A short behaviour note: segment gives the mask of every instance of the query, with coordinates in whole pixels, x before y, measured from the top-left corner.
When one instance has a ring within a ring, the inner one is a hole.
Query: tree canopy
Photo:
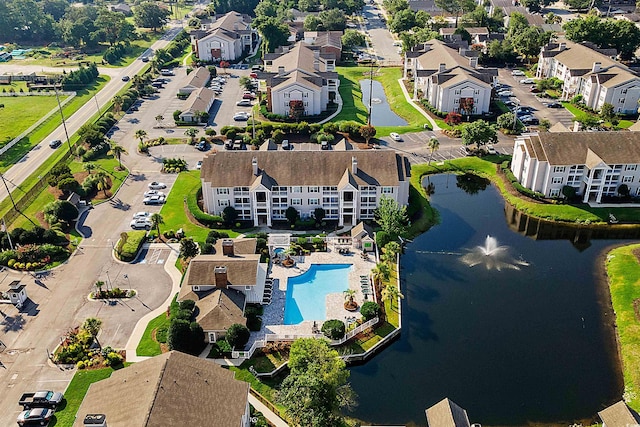
[[[406,206],[400,206],[396,200],[388,197],[383,196],[380,201],[379,207],[375,211],[375,219],[382,229],[385,232],[391,235],[393,240],[394,239],[401,235],[406,231],[408,222],[406,211]]]
[[[489,143],[498,143],[497,132],[494,126],[483,120],[477,120],[477,121],[464,125],[461,132],[461,138],[464,145],[476,144],[479,149],[481,145],[485,145]]]
[[[640,30],[634,23],[625,20],[603,19],[593,15],[588,15],[584,18],[579,18],[571,20],[563,25],[567,38],[572,41],[579,42],[587,41],[595,44],[602,48],[612,48],[617,49],[623,59],[628,59],[632,58],[635,51],[640,45]]]
[[[145,28],[149,28],[155,31],[165,25],[170,15],[169,10],[161,7],[157,4],[149,1],[144,1],[134,8],[134,21],[137,26]]]

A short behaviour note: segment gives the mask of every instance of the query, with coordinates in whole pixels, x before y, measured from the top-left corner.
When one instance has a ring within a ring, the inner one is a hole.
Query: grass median
[[[640,252],[640,243],[614,249],[608,254],[606,263],[613,309],[615,313],[617,331],[619,339],[625,389],[624,398],[628,405],[636,411],[640,410],[640,328],[637,309],[640,305],[640,264],[639,260]]]

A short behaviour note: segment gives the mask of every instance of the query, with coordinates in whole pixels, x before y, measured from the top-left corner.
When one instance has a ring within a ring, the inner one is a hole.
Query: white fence
[[[264,340],[256,340],[250,348],[249,350],[237,351],[232,351],[232,358],[237,359],[250,359],[257,349],[265,347],[268,342],[285,341],[294,341],[301,338],[328,339],[322,334],[266,334]],[[355,336],[367,329],[373,326],[379,322],[379,318],[376,317],[364,323],[352,330],[347,332],[343,338],[339,340],[334,340],[330,342],[330,345],[335,346],[343,344]]]

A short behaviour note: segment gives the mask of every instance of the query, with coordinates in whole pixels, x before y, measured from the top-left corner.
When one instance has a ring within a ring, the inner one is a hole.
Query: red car
[[[257,73],[253,72],[248,75],[252,78],[257,78]]]
[[[538,93],[543,92],[535,86],[534,86],[530,88],[530,92],[533,93]]]
[[[242,98],[244,99],[248,99],[251,100],[255,99],[255,96],[253,94],[249,93],[245,93]]]

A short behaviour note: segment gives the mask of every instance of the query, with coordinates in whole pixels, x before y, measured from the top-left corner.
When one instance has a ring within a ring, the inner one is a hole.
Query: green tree
[[[122,111],[123,102],[123,98],[119,95],[115,95],[112,100],[114,113],[118,113]]]
[[[431,137],[427,143],[427,147],[430,151],[430,155],[428,163],[430,165],[434,153],[439,149],[440,145],[439,141],[436,137]]]
[[[516,35],[512,37],[511,41],[514,49],[517,52],[529,61],[534,56],[538,55],[542,46],[546,45],[550,40],[553,34],[552,32],[545,32],[536,27],[527,27]]]
[[[89,175],[91,175],[93,170],[97,169],[95,163],[89,162],[83,164],[83,169],[89,173]]]
[[[342,42],[343,48],[348,50],[358,46],[365,46],[365,36],[359,31],[351,29],[346,29],[342,38]]]
[[[341,320],[335,319],[331,319],[324,322],[321,328],[322,333],[327,337],[333,340],[339,340],[343,338],[345,334],[345,324]]]
[[[250,337],[250,332],[248,328],[244,325],[240,324],[232,324],[227,330],[225,337],[227,341],[231,346],[233,348],[244,348]]]
[[[138,140],[139,138],[140,143],[143,143],[145,138],[147,137],[147,133],[145,130],[141,129],[137,129],[135,132],[135,136]]]
[[[612,104],[608,103],[603,103],[599,113],[601,118],[606,121],[609,121],[615,117],[615,112],[614,107]]]
[[[342,292],[346,300],[351,304],[353,304],[356,293],[356,291],[350,288]]]
[[[285,216],[291,225],[295,225],[296,222],[299,218],[299,214],[298,210],[294,207],[293,206],[289,206],[286,210],[285,212]]]
[[[314,209],[314,217],[317,223],[321,223],[325,217],[326,215],[326,213],[324,209],[320,207]]]
[[[322,23],[323,29],[326,31],[341,31],[345,29],[346,25],[346,18],[345,13],[341,10],[337,8],[326,10],[321,11],[318,15],[318,17]]]
[[[374,318],[379,315],[380,311],[380,306],[376,303],[372,301],[365,301],[360,308],[360,312],[364,320],[367,321]]]
[[[107,175],[104,171],[98,171],[95,175],[94,179],[96,183],[96,187],[99,191],[103,191],[105,198],[108,197],[107,191],[106,190],[110,188],[110,181]]]
[[[96,339],[102,324],[101,320],[97,318],[90,317],[90,318],[85,319],[84,324],[83,322],[82,329],[83,329],[90,334],[90,336],[94,339]]]
[[[251,78],[247,76],[241,76],[239,80],[239,85],[246,90],[248,90],[252,89],[253,85]]]
[[[161,214],[159,213],[155,213],[151,215],[150,219],[152,226],[152,228],[155,228],[159,239],[161,236],[160,229],[160,225],[164,225],[164,220]]]
[[[399,299],[404,299],[404,295],[400,291],[395,283],[389,283],[381,290],[381,297],[383,301],[390,301],[390,306],[393,311],[395,302]]]
[[[197,129],[192,127],[187,129],[184,132],[185,136],[188,136],[190,139],[190,144],[192,144],[192,146],[195,142],[195,139],[198,133],[199,133],[199,129]]]
[[[396,200],[394,199],[383,196],[380,201],[379,206],[375,211],[374,214],[376,221],[383,230],[396,238],[406,232],[408,221],[406,210],[406,206],[400,206]]]
[[[461,138],[464,145],[476,144],[478,149],[483,145],[490,143],[498,143],[496,128],[494,126],[483,120],[478,120],[474,122],[466,124],[462,127]]]
[[[95,24],[101,32],[103,40],[112,45],[118,42],[123,42],[135,39],[135,27],[127,21],[124,13],[112,11],[106,8],[102,8],[98,13],[98,16]]]
[[[509,132],[519,132],[524,129],[524,125],[518,120],[516,120],[516,115],[510,112],[499,115],[496,121],[498,128],[505,130]]]
[[[389,280],[391,273],[391,269],[389,265],[385,263],[378,263],[372,270],[373,278],[376,285],[380,286],[384,282]]]
[[[230,225],[234,223],[238,216],[238,214],[235,208],[231,206],[226,206],[222,213],[222,217],[225,224]]]
[[[151,28],[154,32],[165,25],[170,15],[169,11],[159,6],[158,4],[146,1],[139,4],[134,10],[134,22],[138,27],[147,28]]]
[[[511,39],[529,27],[528,19],[521,13],[517,12],[513,12],[510,16],[507,31],[506,38]]]
[[[286,44],[290,34],[288,26],[283,23],[277,18],[273,17],[269,17],[260,23],[258,29],[262,36],[265,44],[265,52],[274,52],[276,48]]]
[[[113,156],[118,160],[119,164],[119,169],[122,170],[122,166],[121,159],[122,154],[127,154],[127,152],[125,148],[112,141],[110,143],[110,149],[108,152],[108,154]]]
[[[391,241],[384,246],[383,250],[385,254],[388,253],[392,256],[393,260],[395,261],[397,255],[402,252],[402,247],[399,243],[395,241]]]
[[[469,12],[475,9],[477,4],[472,0],[435,0],[435,5],[456,17],[455,21],[455,25],[456,29],[458,25],[458,17],[463,13]]]
[[[415,13],[410,9],[404,9],[394,14],[392,19],[388,26],[390,31],[395,33],[399,33],[410,30],[417,25],[415,18]]]
[[[183,238],[180,242],[180,257],[186,260],[197,256],[199,251],[198,246],[191,238]]]
[[[56,200],[46,205],[43,209],[43,213],[46,221],[51,225],[61,222],[67,224],[71,224],[78,216],[78,211],[76,207],[68,201]]]
[[[93,147],[103,142],[105,138],[103,133],[100,130],[96,124],[91,123],[83,125],[78,131],[80,143],[85,143],[90,146]]]

